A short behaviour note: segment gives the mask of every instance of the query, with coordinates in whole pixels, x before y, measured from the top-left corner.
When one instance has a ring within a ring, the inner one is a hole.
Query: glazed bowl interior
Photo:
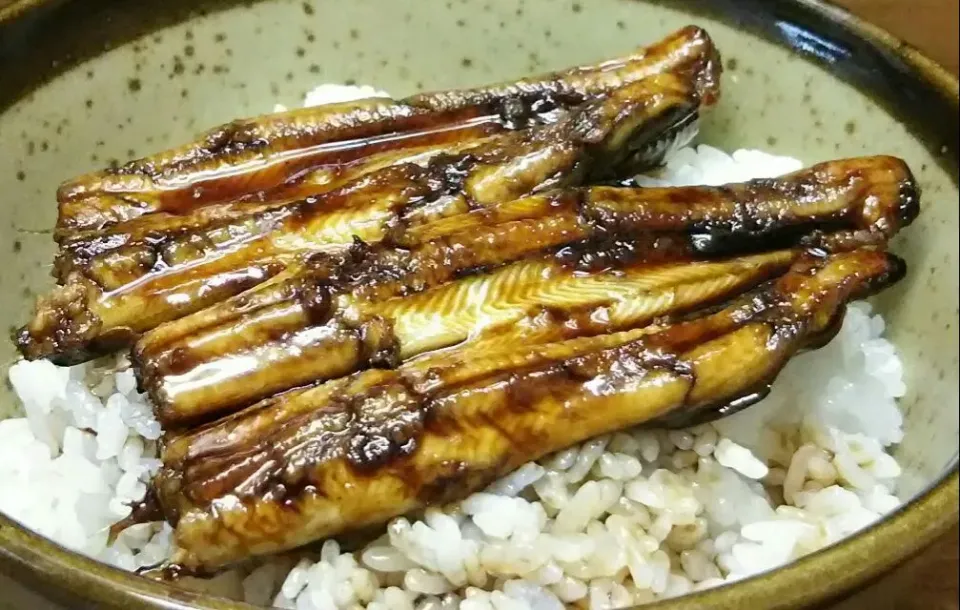
[[[940,481],[956,465],[958,445],[958,214],[956,118],[939,135],[924,122],[922,100],[902,91],[893,106],[844,79],[871,76],[855,50],[772,17],[774,11],[756,9],[763,27],[806,53],[764,39],[726,17],[690,11],[691,3],[650,3],[619,0],[376,1],[269,0],[234,4],[179,22],[174,9],[151,1],[144,10],[122,11],[133,32],[152,29],[150,11],[158,11],[169,24],[78,61],[38,86],[34,76],[12,74],[0,96],[0,183],[4,197],[0,240],[0,319],[6,329],[22,324],[36,294],[49,287],[56,186],[68,177],[187,141],[202,130],[234,118],[270,112],[276,103],[297,106],[307,90],[323,82],[372,84],[393,94],[479,84],[621,54],[691,22],[709,30],[724,56],[723,100],[705,119],[699,141],[729,150],[748,146],[797,157],[808,163],[848,156],[885,153],[905,158],[923,187],[923,213],[892,247],[910,264],[908,278],[877,301],[905,363],[908,394],[900,403],[905,417],[905,439],[894,453],[905,469],[897,494],[906,501]],[[7,384],[0,389],[0,417],[16,416],[18,408]],[[17,357],[10,342],[1,341],[0,358],[3,370]],[[803,3],[772,3],[820,15],[830,13]],[[33,36],[31,44],[44,47],[43,37]],[[887,94],[901,85],[887,82]]]

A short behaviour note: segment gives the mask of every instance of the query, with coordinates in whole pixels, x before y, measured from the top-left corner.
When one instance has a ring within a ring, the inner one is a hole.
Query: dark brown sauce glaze
[[[159,408],[158,413],[169,426],[223,409],[234,410],[272,393],[325,378],[331,373],[370,367],[396,367],[405,348],[392,329],[395,314],[388,308],[380,315],[376,303],[389,297],[400,298],[445,285],[447,292],[464,295],[472,276],[457,273],[457,261],[461,268],[476,258],[462,257],[433,266],[424,258],[421,274],[409,273],[405,279],[396,267],[377,268],[375,260],[357,273],[346,272],[349,282],[339,278],[297,278],[300,288],[291,290],[301,298],[301,309],[292,309],[289,301],[277,301],[269,309],[246,313],[239,322],[232,319],[192,333],[171,343],[139,344],[134,359],[144,385]],[[639,253],[594,271],[593,276],[628,274],[633,277],[660,262],[676,263],[666,252],[652,251],[645,258]],[[471,300],[451,310],[437,313],[432,331],[424,330],[416,341],[442,340],[444,329],[457,324],[458,310],[470,315]],[[239,377],[224,377],[213,385],[196,376],[214,367],[225,372],[233,362],[246,361],[262,352],[270,357],[258,363],[256,370],[238,371]],[[580,274],[585,278],[592,276],[584,268],[572,269],[547,255],[542,273],[554,276],[552,282]],[[212,353],[204,347],[203,339],[220,336],[238,324],[244,327],[243,337]],[[359,319],[328,305],[348,296],[348,309],[357,306],[366,313]],[[513,267],[494,266],[489,272],[490,281],[513,274]],[[311,315],[305,301],[318,300],[323,303],[321,315]],[[343,366],[330,370],[330,360],[343,357]],[[595,249],[596,258],[614,260]],[[450,301],[440,293],[432,297],[440,301]],[[296,312],[279,317],[275,311]],[[344,342],[356,347],[343,351]],[[323,329],[342,328],[337,334]],[[312,334],[320,337],[314,341],[305,339]],[[574,301],[566,307],[579,307]],[[247,376],[256,374],[256,382]]]
[[[692,113],[698,105],[690,84],[670,75],[659,75],[619,89],[605,98],[588,104],[550,125],[502,134],[456,153],[440,153],[422,165],[404,164],[375,172],[335,192],[282,205],[253,204],[252,213],[216,215],[215,205],[197,211],[194,219],[184,222],[184,217],[156,214],[115,226],[104,235],[88,235],[66,243],[55,267],[66,286],[54,290],[53,302],[77,283],[87,292],[86,307],[98,322],[71,333],[71,315],[61,308],[42,311],[19,337],[22,350],[28,357],[54,355],[62,362],[84,358],[99,335],[123,328],[128,337],[203,308],[272,277],[278,270],[297,264],[314,252],[346,246],[353,235],[374,241],[443,219],[541,190],[580,182],[589,177],[591,167],[613,167],[633,143],[635,134],[654,137],[642,127],[651,119],[681,107]],[[60,336],[51,337],[51,328],[63,329]]]
[[[716,188],[650,189],[593,188],[544,194],[496,208],[480,210],[448,225],[458,230],[446,236],[434,228],[427,243],[412,249],[357,243],[344,254],[315,256],[299,274],[259,292],[256,307],[245,296],[148,334],[138,345],[134,357],[146,388],[168,425],[220,409],[235,409],[272,393],[324,378],[331,373],[396,363],[403,348],[394,340],[384,357],[362,355],[371,349],[360,349],[367,324],[390,325],[370,304],[387,299],[406,297],[431,289],[486,274],[496,279],[501,265],[547,251],[561,267],[577,273],[636,273],[637,265],[703,260],[767,250],[775,245],[788,248],[817,243],[833,251],[847,250],[889,238],[900,226],[902,163],[886,157],[843,161],[815,167],[778,180],[762,180]],[[320,356],[333,339],[357,346],[339,353],[351,362],[331,370],[330,355]],[[347,308],[359,306],[368,313],[347,324],[330,304],[347,297]],[[244,368],[215,382],[198,382],[210,370],[234,370],[233,362],[244,362]],[[241,337],[213,348],[210,341],[233,332]],[[320,330],[331,323],[347,333]],[[490,223],[499,214],[510,220],[501,224]],[[410,307],[432,307],[428,299]],[[448,297],[436,296],[436,303],[451,303]],[[703,236],[720,235],[705,246]],[[438,321],[452,312],[437,311]],[[323,340],[307,339],[323,332]],[[838,231],[823,234],[824,226]]]
[[[454,116],[408,117],[394,131],[317,145],[266,158],[256,151],[267,143],[259,139],[247,144],[232,142],[230,150],[221,149],[210,151],[210,156],[248,156],[250,160],[233,162],[219,175],[214,172],[201,172],[191,183],[189,191],[168,186],[158,193],[139,196],[127,194],[115,195],[108,188],[104,194],[81,197],[64,193],[61,215],[76,218],[75,226],[61,229],[58,235],[61,241],[70,239],[79,230],[99,230],[119,222],[132,220],[148,213],[186,214],[196,209],[199,201],[209,205],[221,202],[261,202],[294,197],[308,197],[324,192],[327,184],[336,184],[340,175],[358,172],[373,154],[392,153],[403,163],[402,151],[408,150],[407,158],[423,155],[425,147],[448,146],[481,139],[505,131],[508,123],[497,115],[461,112],[449,113]],[[177,173],[187,170],[176,167],[167,168],[161,173],[150,171],[150,166],[133,169],[123,165],[113,173],[117,175],[143,175],[155,182],[162,181],[177,184]],[[532,117],[521,129],[538,123]],[[88,220],[95,212],[103,217]],[[549,116],[539,117],[544,123]],[[75,212],[71,208],[82,208]]]
[[[690,26],[632,56],[524,80],[470,90],[416,95],[401,101],[367,100],[290,112],[234,122],[212,130],[192,144],[129,163],[107,171],[79,177],[62,185],[57,194],[61,205],[57,231],[62,237],[78,229],[100,228],[122,220],[157,212],[179,213],[205,205],[257,193],[260,198],[321,166],[343,164],[378,151],[394,150],[517,129],[552,121],[557,109],[569,109],[589,99],[654,74],[673,72],[695,79],[697,90],[707,105],[713,104],[718,94],[720,64],[716,50],[705,31]]]
[[[571,146],[603,144],[602,139],[594,142],[593,138],[608,132],[614,125],[600,126],[603,116],[581,118],[575,114],[566,123],[484,142],[457,153],[441,153],[423,166],[408,164],[380,171],[326,195],[278,204],[269,204],[265,211],[259,212],[260,204],[249,206],[250,213],[239,217],[232,214],[222,217],[210,214],[198,216],[195,222],[184,222],[162,216],[117,227],[106,234],[69,240],[66,244],[60,268],[64,270],[83,268],[95,258],[123,247],[133,248],[131,256],[141,248],[160,249],[173,242],[202,240],[207,245],[194,256],[208,255],[217,248],[243,238],[249,233],[250,237],[275,231],[293,231],[301,229],[320,215],[365,204],[380,192],[399,193],[399,198],[409,202],[400,217],[409,216],[445,196],[453,196],[467,191],[466,179],[477,169],[526,163],[525,158],[553,150],[563,151],[563,142],[569,141]],[[189,262],[190,258],[170,260],[168,255],[162,262],[168,266]],[[515,191],[530,190],[521,184],[509,187]],[[536,188],[542,177],[530,175],[535,181],[530,187]],[[643,132],[639,137],[657,137],[650,132]],[[524,180],[523,174],[516,174],[514,180]],[[641,105],[636,112],[643,113],[646,107]],[[604,162],[616,167],[608,157]],[[158,273],[163,269],[147,269]],[[633,140],[631,134],[624,144]],[[641,90],[639,96],[649,95]],[[154,253],[153,260],[161,258]]]
[[[187,549],[180,558],[189,566],[212,567],[244,557],[253,544],[282,548],[400,514],[424,503],[463,497],[520,464],[593,435],[679,413],[688,421],[748,403],[795,352],[822,339],[848,301],[871,293],[902,277],[902,266],[896,258],[870,249],[852,253],[804,258],[785,276],[714,314],[655,329],[534,348],[523,364],[423,392],[408,381],[408,366],[391,371],[366,371],[313,388],[277,396],[248,410],[172,440],[164,454],[165,467],[156,484],[162,503],[192,517],[177,524],[178,542]],[[337,502],[343,522],[306,526],[311,507]],[[216,536],[220,517],[228,513],[245,524],[241,541]],[[629,395],[643,387],[647,403],[615,398]],[[385,491],[376,502],[363,491],[370,485]],[[723,397],[710,394],[713,386],[725,388]],[[740,348],[760,351],[732,357]],[[203,539],[218,547],[192,546]],[[751,369],[736,369],[740,361],[750,362]],[[308,528],[291,536],[290,526]],[[260,523],[268,514],[280,522]],[[730,387],[726,376],[742,380]]]

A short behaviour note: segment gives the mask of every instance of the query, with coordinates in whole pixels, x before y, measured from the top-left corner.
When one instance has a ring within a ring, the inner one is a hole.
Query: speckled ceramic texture
[[[939,150],[931,150],[868,96],[792,52],[705,17],[695,17],[667,3],[650,4],[620,0],[510,0],[455,2],[414,0],[270,1],[244,4],[163,29],[86,61],[38,88],[0,113],[0,179],[3,213],[0,217],[0,322],[9,329],[23,321],[35,295],[50,286],[49,267],[54,250],[50,234],[55,218],[54,188],[68,177],[186,141],[199,131],[237,117],[270,112],[276,102],[295,106],[312,86],[325,82],[372,84],[400,96],[419,90],[473,85],[621,54],[692,21],[709,29],[725,58],[722,103],[706,117],[700,140],[722,148],[755,147],[798,157],[807,163],[853,155],[887,153],[905,158],[923,187],[923,214],[893,247],[910,265],[908,278],[879,301],[892,337],[906,362],[909,394],[901,403],[906,417],[906,436],[896,455],[906,470],[899,493],[906,500],[934,482],[956,459],[958,447],[958,200],[955,164],[950,175]],[[7,387],[0,391],[0,418],[17,411]],[[4,368],[16,357],[10,342],[0,342],[0,363]]]

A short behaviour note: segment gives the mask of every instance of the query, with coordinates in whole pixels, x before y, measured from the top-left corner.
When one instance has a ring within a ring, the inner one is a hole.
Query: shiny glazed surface
[[[736,77],[736,103],[706,124],[705,139],[723,146],[764,146],[814,162],[826,158],[894,149],[916,168],[928,199],[947,202],[926,211],[918,227],[897,247],[919,273],[884,300],[896,340],[914,365],[910,386],[921,391],[908,399],[908,439],[898,457],[910,464],[910,477],[902,493],[907,497],[937,476],[956,452],[956,409],[944,409],[942,405],[956,405],[956,282],[949,270],[956,262],[956,244],[945,239],[956,228],[956,180],[938,169],[939,146],[929,140],[931,155],[873,102],[811,67],[733,30],[706,23],[736,65],[727,78]],[[50,184],[98,165],[89,155],[126,157],[126,147],[141,147],[141,153],[183,140],[201,128],[229,118],[268,110],[275,96],[269,83],[243,77],[243,70],[256,70],[260,42],[274,49],[290,28],[282,28],[283,19],[302,19],[302,7],[295,3],[262,3],[249,11],[270,10],[270,19],[259,19],[237,8],[167,33],[159,43],[148,39],[139,53],[149,56],[145,62],[131,49],[105,57],[117,69],[100,72],[87,84],[84,70],[75,71],[2,116],[0,132],[20,142],[20,155],[5,156],[0,162],[14,187],[12,200],[16,239],[8,245],[18,253],[0,277],[4,285],[42,286],[45,270],[36,268],[36,261],[49,257],[49,236],[19,232],[51,226],[52,209],[39,207],[35,189],[46,189],[45,200],[51,201]],[[365,57],[351,64],[363,75],[338,74],[333,62],[324,65],[329,74],[311,73],[310,59],[297,57],[296,42],[290,42],[290,65],[302,87],[317,80],[372,79],[381,74],[380,57],[399,48],[409,48],[419,79],[434,79],[428,88],[488,80],[488,74],[507,76],[530,71],[524,62],[536,63],[506,41],[532,43],[541,61],[556,67],[631,49],[642,31],[648,40],[690,18],[670,9],[655,8],[655,18],[626,2],[604,11],[584,7],[557,15],[554,7],[527,4],[520,19],[507,19],[515,7],[496,7],[511,28],[497,30],[497,17],[435,13],[421,23],[437,20],[434,38],[421,38],[412,47],[389,37],[369,34],[379,23],[400,22],[409,7],[396,5],[396,13],[383,14],[359,2],[355,12],[337,15],[344,40],[323,39],[326,45],[351,46],[352,58],[362,43]],[[181,90],[167,85],[165,64],[173,54],[184,60],[186,46],[193,44],[197,59],[181,75],[195,106],[178,121],[161,124],[152,117],[182,106]],[[130,126],[108,138],[114,151],[98,151],[106,127],[125,122],[104,100],[111,96],[120,107],[135,109],[130,118],[139,117],[136,130]],[[500,33],[498,51],[485,49],[487,38],[458,35],[456,20],[464,18],[473,25]],[[235,101],[211,105],[202,102],[242,80],[259,93],[237,94]],[[94,98],[93,108],[63,107],[57,86]],[[389,72],[373,84],[401,94],[406,80],[400,73]],[[4,311],[22,313],[23,299],[14,289],[2,296]],[[551,35],[541,42],[520,33],[551,20]],[[288,104],[297,98],[297,85],[288,86],[282,74],[276,88]],[[583,27],[613,22],[602,38],[582,37]],[[432,44],[449,46],[451,32],[463,54],[432,53]],[[923,524],[936,522],[936,513],[924,513],[922,504],[911,510]],[[54,136],[57,128],[70,133],[70,155]],[[226,67],[211,78],[212,67],[194,76],[195,62]],[[810,561],[778,573],[801,583],[799,573]],[[71,128],[61,125],[64,114],[89,117]],[[242,37],[253,43],[224,52],[228,40]],[[156,79],[134,72],[137,63],[154,67]],[[824,570],[830,565],[828,552],[815,558]],[[829,54],[830,49],[814,42],[805,48]],[[34,143],[34,159],[24,168],[20,162],[29,158],[30,141]],[[877,565],[869,552],[858,557],[866,565]],[[751,582],[733,588],[751,594]],[[798,116],[809,129],[795,129]],[[816,593],[816,586],[807,586],[806,596]],[[490,53],[503,53],[495,63],[491,58]],[[310,53],[333,53],[332,47]],[[275,30],[262,26],[276,21]],[[185,41],[187,28],[194,40]]]

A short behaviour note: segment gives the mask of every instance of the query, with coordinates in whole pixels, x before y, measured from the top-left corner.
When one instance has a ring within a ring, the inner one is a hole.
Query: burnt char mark
[[[920,210],[921,187],[909,167],[904,164],[903,166],[907,176],[901,181],[899,195],[899,204],[897,208],[897,216],[901,227],[905,227],[911,224],[918,217]]]
[[[354,266],[364,265],[374,252],[374,248],[359,237],[354,234],[352,242],[347,251],[349,259],[349,263]]]
[[[555,251],[554,257],[562,266],[580,271],[588,271],[597,272],[635,262],[642,257],[635,241],[617,239],[611,236],[605,236],[563,246]]]
[[[351,426],[352,432],[348,440],[344,457],[349,465],[359,474],[375,472],[412,454],[418,447],[423,428],[424,414],[420,408],[420,399],[405,388],[403,390],[374,388],[370,393],[362,397],[362,402],[353,403],[354,418]],[[392,402],[389,412],[383,416],[368,406],[384,400]]]
[[[162,368],[166,374],[173,375],[179,375],[187,373],[200,364],[189,348],[185,346],[178,345],[165,352],[162,361]],[[145,359],[138,349],[133,351],[138,355],[134,358],[133,363],[137,369],[143,371],[142,375],[143,379],[156,377],[156,374],[148,374],[161,363],[154,360]],[[160,405],[160,400],[155,402]]]
[[[425,428],[426,433],[442,438],[454,438],[471,434],[471,429],[478,426],[495,431],[498,437],[512,448],[504,457],[505,461],[484,466],[449,464],[449,472],[441,472],[437,481],[430,481],[430,472],[424,478],[408,481],[412,489],[421,489],[417,499],[434,502],[441,485],[449,489],[438,497],[455,499],[483,487],[523,461],[541,457],[549,440],[536,426],[529,428],[512,424],[520,416],[528,414],[542,404],[563,403],[571,394],[582,391],[583,384],[604,375],[605,381],[614,385],[621,383],[629,376],[645,370],[665,369],[686,371],[673,355],[649,352],[641,346],[627,346],[596,352],[530,368],[499,373],[445,387],[428,402],[426,408],[429,413]],[[462,400],[477,400],[470,397],[474,388],[496,388],[484,400],[490,401],[483,410],[471,411],[471,420],[458,415],[457,408]]]
[[[123,234],[109,234],[98,238],[80,239],[63,244],[54,261],[55,275],[62,281],[66,279],[70,271],[87,265],[94,257],[126,246],[130,241],[130,236]]]
[[[575,93],[565,94],[548,91],[534,97],[515,95],[508,96],[495,105],[500,124],[507,129],[515,131],[554,122],[562,109],[578,105],[586,101],[585,97]]]
[[[473,464],[460,461],[450,461],[436,464],[426,470],[413,467],[407,460],[412,454],[398,453],[390,463],[378,465],[401,479],[408,491],[424,504],[449,502],[463,497],[464,493],[483,488],[504,474],[504,464],[499,463],[491,465]],[[408,392],[419,397],[421,419],[417,431],[419,437],[428,436],[453,439],[471,435],[471,424],[456,417],[451,417],[443,405],[445,395],[417,394],[415,389],[405,385]],[[484,417],[482,424],[489,424],[498,417]],[[524,445],[517,445],[521,451]]]
[[[142,173],[154,178],[158,178],[165,174],[181,172],[188,168],[198,160],[262,150],[268,146],[269,142],[255,122],[241,119],[232,121],[208,134],[195,156],[176,160],[171,164],[160,167],[155,163],[150,161],[140,166],[135,162],[125,165],[125,173]]]
[[[858,284],[858,289],[853,294],[852,299],[858,299],[865,298],[873,295],[888,287],[901,281],[906,275],[908,270],[908,266],[906,261],[898,256],[890,253],[885,253],[886,259],[886,264],[885,273],[871,277],[869,282]]]
[[[317,292],[326,291],[325,306],[317,311],[317,320],[324,321],[332,314],[332,298],[336,295],[352,292],[356,296],[376,295],[382,298],[394,296],[388,285],[392,283],[401,284],[394,289],[401,295],[414,286],[408,285],[416,282],[415,258],[410,251],[387,246],[382,243],[371,245],[354,236],[354,242],[349,248],[337,253],[315,253],[307,258],[304,271],[299,280],[306,286],[312,285],[310,290]],[[377,287],[387,287],[381,292]]]
[[[204,506],[225,494],[236,494],[240,499],[262,497],[269,493],[269,499],[282,503],[294,500],[305,492],[325,495],[325,481],[314,476],[315,467],[330,460],[343,459],[359,478],[394,465],[417,449],[425,418],[424,398],[406,385],[400,375],[377,376],[378,382],[364,385],[362,375],[343,379],[325,399],[323,407],[287,417],[281,415],[289,395],[280,394],[231,417],[209,424],[210,442],[203,442],[204,428],[191,434],[198,440],[190,441],[194,448],[185,460],[175,465],[184,475],[183,493],[196,505]],[[279,412],[260,423],[268,429],[253,430],[249,425],[270,411]],[[241,436],[219,434],[217,428],[224,426],[228,428],[240,424]],[[218,435],[229,442],[223,444],[215,441]]]
[[[473,154],[467,153],[463,154],[440,154],[429,162],[425,180],[430,194],[425,203],[445,195],[456,195],[463,192],[466,180],[470,172],[479,161]]]
[[[277,230],[295,230],[311,219],[326,212],[352,208],[366,203],[389,188],[414,196],[422,192],[427,182],[422,167],[410,164],[401,164],[386,168],[370,175],[361,175],[357,179],[326,192],[276,204],[257,202],[221,203],[185,216],[161,215],[141,217],[112,227],[105,233],[82,230],[63,242],[64,255],[80,264],[106,252],[127,246],[144,245],[160,250],[173,242],[200,238],[207,241],[198,244],[198,254],[208,254],[217,248],[213,243],[208,243],[211,235],[220,234],[232,243],[241,238],[250,238]]]
[[[483,164],[500,164],[518,153],[522,154],[529,147],[540,147],[548,140],[547,136],[555,132],[563,134],[574,142],[578,139],[571,126],[581,125],[585,121],[591,125],[597,121],[590,121],[591,114],[604,104],[600,101],[580,107],[571,117],[572,123],[559,121],[559,117],[569,115],[563,114],[551,102],[540,99],[532,108],[534,112],[546,112],[556,110],[558,122],[544,131],[523,130],[461,153],[439,155],[429,160],[422,176],[415,175],[419,168],[415,166],[406,168],[408,182],[422,182],[422,192],[411,201],[409,205],[416,207],[432,202],[441,197],[462,194],[465,190],[465,181],[472,170]],[[644,140],[656,138],[658,124],[640,130]],[[602,128],[598,133],[607,134]]]
[[[445,385],[425,394],[424,409],[426,413],[425,432],[437,438],[453,438],[470,437],[476,427],[489,428],[510,445],[513,456],[529,456],[537,453],[545,440],[537,430],[525,430],[510,424],[516,415],[530,412],[541,401],[549,397],[564,398],[572,386],[588,379],[584,372],[578,371],[574,365],[562,361],[532,369],[497,372],[461,383]],[[478,400],[471,395],[476,388],[491,390],[485,400],[489,401],[484,409],[471,410],[470,418],[464,418],[457,412],[461,402]],[[488,483],[504,473],[503,468],[506,464],[500,463],[478,469],[476,465],[470,465],[471,477],[494,476],[482,482]],[[478,488],[467,487],[459,489],[460,496]],[[412,488],[423,488],[425,481],[415,481]]]
[[[204,506],[229,493],[243,500],[270,495],[269,499],[281,503],[293,502],[304,493],[325,495],[325,481],[314,476],[320,464],[342,458],[361,485],[364,478],[378,472],[389,471],[402,479],[407,488],[425,501],[435,501],[462,496],[463,492],[493,480],[502,473],[499,466],[479,469],[467,464],[445,464],[440,472],[421,471],[410,466],[407,460],[418,448],[424,434],[447,436],[470,432],[462,427],[468,424],[446,413],[441,405],[445,396],[433,396],[419,393],[405,382],[401,375],[389,374],[386,378],[362,389],[353,389],[350,383],[342,384],[328,399],[324,406],[287,419],[274,420],[268,433],[250,437],[250,445],[236,438],[229,447],[212,446],[176,466],[184,474],[182,491],[196,506]],[[551,367],[550,372],[508,376],[509,399],[498,403],[503,408],[525,410],[546,392],[563,392],[557,384],[541,383],[546,378],[587,378],[561,366]],[[259,411],[282,408],[283,395],[267,400]],[[518,448],[535,446],[534,439],[513,438]],[[181,493],[178,484],[171,478],[169,492]],[[491,414],[484,423],[496,423],[497,415]],[[245,417],[239,413],[232,419],[239,420]],[[256,411],[251,410],[247,416],[256,417]],[[228,425],[225,421],[210,426]]]
[[[707,231],[695,230],[690,237],[691,249],[699,255],[710,257],[718,257],[754,253],[773,250],[790,248],[802,243],[815,243],[817,235],[823,236],[835,234],[845,227],[845,223],[838,221],[789,226],[778,226],[772,223],[744,230],[719,226]]]
[[[620,269],[627,266],[643,263],[655,263],[668,260],[679,262],[692,259],[692,251],[684,235],[666,235],[650,233],[631,236],[627,235],[621,236],[604,234],[599,237],[572,243],[555,250],[554,257],[561,266],[578,271],[591,272]]]
[[[442,472],[422,472],[409,466],[405,460],[417,450],[423,433],[446,436],[456,433],[466,423],[443,413],[438,402],[408,386],[399,375],[390,375],[387,380],[358,391],[351,391],[349,385],[334,393],[324,407],[276,424],[270,433],[253,438],[250,445],[210,450],[191,456],[189,462],[179,465],[187,483],[183,490],[194,503],[203,506],[226,494],[236,494],[240,499],[257,497],[269,492],[272,501],[290,502],[306,492],[324,495],[324,481],[313,476],[317,466],[330,460],[343,459],[361,484],[364,477],[386,470],[402,478],[406,487],[427,501],[458,497],[466,490],[493,479],[500,474],[500,467],[476,469],[466,464],[447,464]],[[500,404],[512,410],[527,409],[546,392],[561,391],[556,384],[544,384],[542,374],[511,376],[507,401]],[[548,377],[587,378],[560,366],[552,368]],[[530,446],[531,439],[513,439],[518,447]],[[282,396],[271,400],[278,409],[284,400]],[[498,418],[492,413],[486,423]]]
[[[377,368],[392,369],[398,367],[401,361],[401,344],[395,333],[391,322],[381,317],[375,317],[362,323],[359,328],[359,340],[362,347],[362,357],[368,367]]]
[[[325,145],[325,150],[318,152],[306,152],[282,161],[270,158],[270,151],[266,150],[256,153],[268,160],[261,167],[250,170],[239,178],[228,172],[203,171],[187,168],[184,184],[169,188],[171,168],[156,178],[161,184],[146,192],[149,202],[141,194],[127,195],[117,199],[119,212],[135,218],[155,212],[163,212],[188,216],[198,208],[219,203],[263,202],[282,199],[301,192],[303,180],[318,171],[330,174],[335,182],[347,169],[362,174],[365,161],[371,155],[394,152],[426,146],[441,147],[482,138],[505,130],[493,117],[488,121],[436,132],[395,134],[393,138],[383,134],[369,141],[351,140]],[[61,218],[60,228],[89,228],[89,218],[78,222],[71,214]],[[248,147],[242,151],[230,153],[221,163],[233,163],[242,161],[252,148]],[[108,218],[110,210],[102,210],[103,225],[116,223],[118,218]],[[217,159],[224,155],[215,155],[209,159]]]
[[[456,269],[451,278],[451,282],[469,277],[483,275],[490,272],[498,267],[500,265],[475,265]]]
[[[298,291],[299,299],[310,325],[318,326],[324,324],[330,319],[334,312],[333,298],[330,287],[325,283],[307,280],[302,282],[302,288]]]
[[[353,236],[351,244],[347,247],[334,252],[314,252],[305,257],[304,264],[306,271],[305,276],[318,281],[326,281],[332,285],[341,284],[364,276],[383,253],[383,248],[367,243],[357,236]]]
[[[268,465],[266,470],[249,470],[255,474],[242,491],[245,497],[257,497],[259,490],[270,489],[280,501],[296,499],[308,488],[318,495],[325,495],[325,482],[313,476],[313,469],[316,465],[341,458],[359,479],[384,469],[403,470],[401,462],[418,448],[426,414],[422,397],[406,386],[398,376],[393,376],[390,381],[374,385],[356,393],[338,394],[332,397],[330,405],[317,412],[307,413],[287,422],[270,435],[257,441],[250,451],[256,462]],[[206,470],[206,476],[216,475],[216,469],[240,461],[235,454],[224,454],[225,464]],[[310,427],[309,437],[302,437],[304,427]],[[206,498],[216,498],[217,494],[209,494]]]
[[[82,281],[56,287],[47,295],[38,298],[32,321],[15,332],[14,340],[21,353],[29,360],[50,358],[59,365],[66,366],[77,364],[91,358],[97,348],[96,342],[101,333],[102,319],[86,305],[97,290],[89,283]],[[115,335],[103,338],[103,347],[122,346],[129,336],[118,329]]]
[[[136,335],[127,331],[120,331],[112,333],[111,337],[102,339],[98,338],[86,343],[80,338],[62,333],[63,339],[37,341],[22,328],[15,336],[15,342],[18,348],[27,360],[35,360],[46,358],[56,365],[62,367],[68,367],[78,365],[94,359],[106,353],[114,352],[127,347],[136,339]]]
[[[235,120],[211,130],[196,144],[180,155],[175,155],[171,162],[163,163],[153,157],[149,157],[132,161],[104,172],[108,175],[145,175],[153,179],[158,179],[166,173],[183,171],[199,161],[230,152],[241,152],[248,149],[255,150],[263,148],[266,144],[265,139],[253,137],[254,122],[248,120]]]
[[[889,238],[901,224],[917,214],[918,206],[915,186],[909,178],[897,179],[897,173],[903,171],[902,162],[888,158],[864,158],[825,163],[783,178],[754,180],[745,183],[714,187],[694,187],[650,190],[657,195],[647,202],[633,190],[599,187],[593,196],[595,205],[585,205],[582,214],[588,221],[616,231],[657,227],[687,231],[692,234],[694,250],[701,255],[714,256],[784,247],[800,243],[807,234],[836,232],[842,230],[875,231],[878,239]],[[821,204],[837,197],[844,205],[809,216],[805,209],[808,203]],[[871,196],[878,198],[878,209],[865,212],[863,202]],[[686,204],[696,207],[696,216],[684,215]],[[891,161],[895,165],[892,179],[889,168]]]

